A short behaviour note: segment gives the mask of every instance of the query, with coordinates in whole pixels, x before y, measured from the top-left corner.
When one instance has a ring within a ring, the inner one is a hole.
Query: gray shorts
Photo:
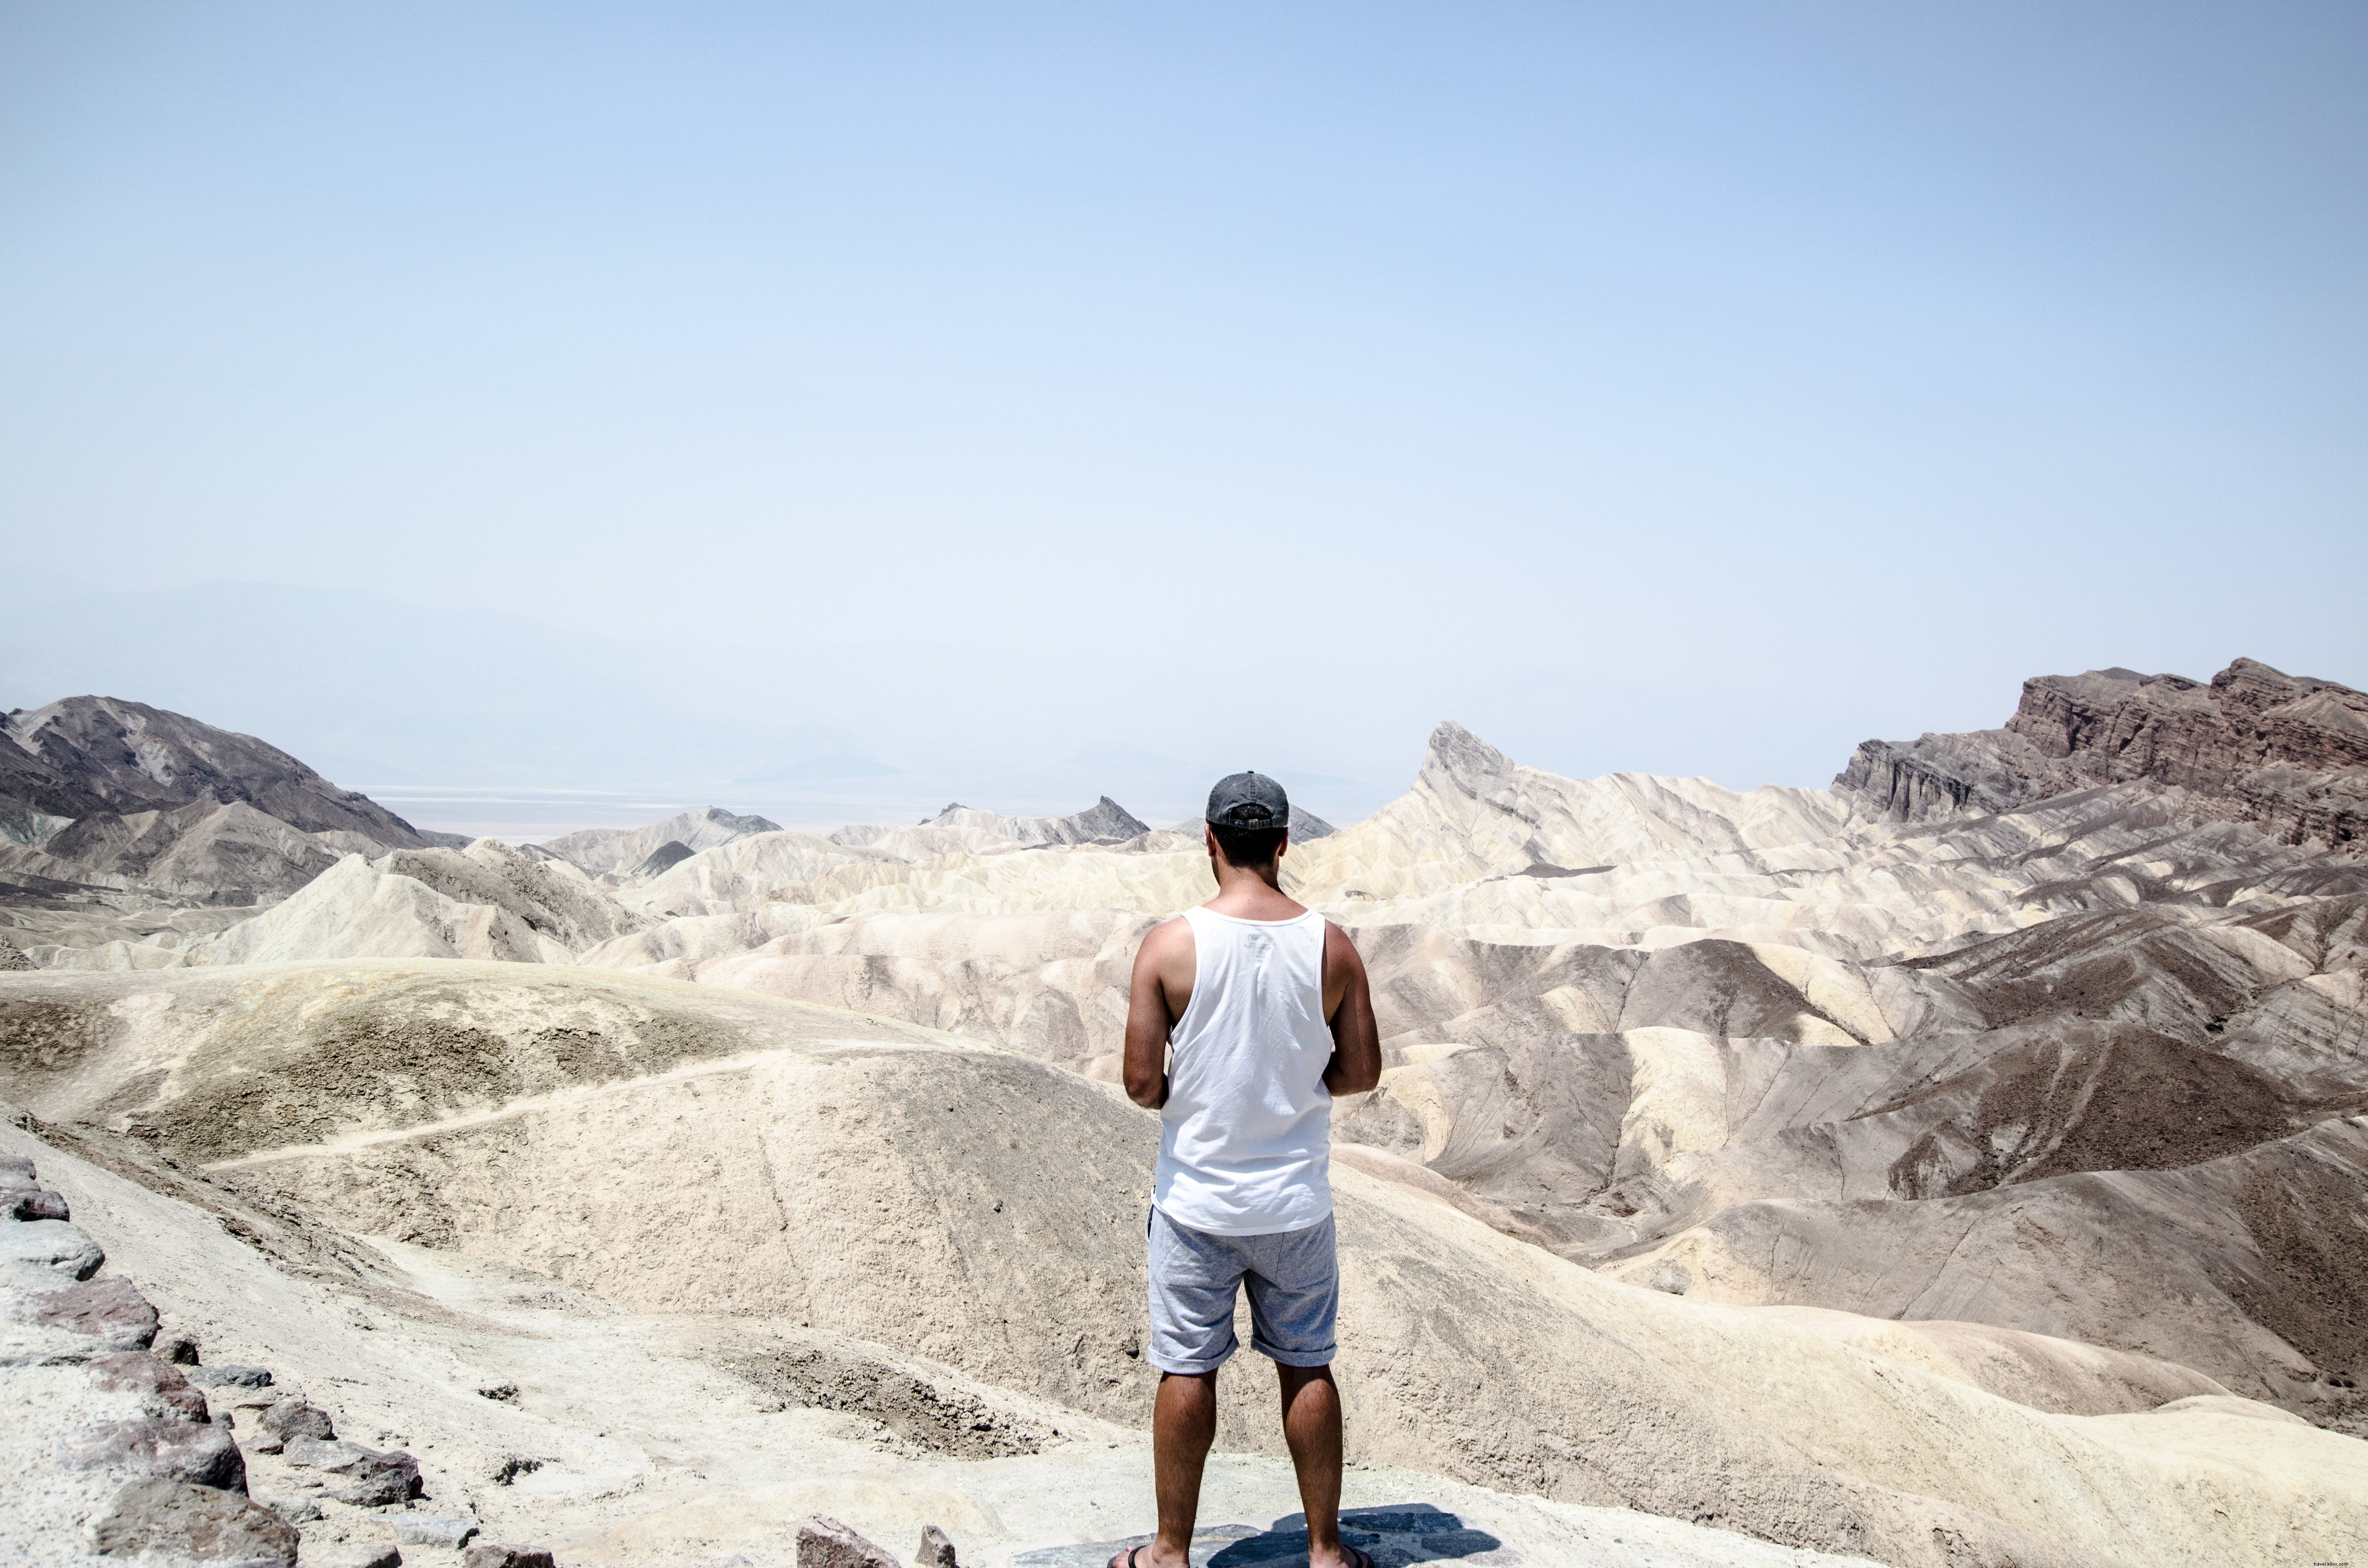
[[[1237,1286],[1247,1281],[1253,1323],[1252,1348],[1282,1365],[1314,1368],[1333,1362],[1338,1282],[1333,1218],[1297,1231],[1247,1236],[1211,1233],[1179,1225],[1154,1207],[1148,1224],[1150,1344],[1147,1358],[1158,1370],[1182,1374],[1206,1373],[1222,1366],[1238,1347],[1234,1324]]]

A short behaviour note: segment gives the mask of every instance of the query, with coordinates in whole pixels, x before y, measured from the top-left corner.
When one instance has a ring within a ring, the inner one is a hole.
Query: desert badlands
[[[1151,827],[1111,801],[1056,820],[951,807],[925,824],[808,834],[721,810],[518,846],[425,833],[262,742],[127,700],[83,696],[6,716],[0,762],[0,1268],[6,1269],[0,1559],[35,1562],[454,1563],[534,1546],[566,1564],[788,1565],[809,1515],[837,1518],[905,1561],[933,1526],[968,1564],[1094,1565],[1151,1528],[1141,1241],[1156,1123],[1114,1088],[1129,960],[1146,929],[1212,889],[1195,824]],[[1405,797],[1352,825],[1297,821],[1284,886],[1349,929],[1372,972],[1388,1065],[1380,1089],[1336,1107],[1351,1537],[1387,1564],[2183,1565],[2368,1563],[2368,695],[2240,660],[2208,682],[2114,670],[2031,680],[2003,729],[1861,745],[1828,790],[1539,772],[1442,723]],[[1208,1562],[1286,1566],[1304,1547],[1262,1367],[1230,1376],[1202,1538]]]

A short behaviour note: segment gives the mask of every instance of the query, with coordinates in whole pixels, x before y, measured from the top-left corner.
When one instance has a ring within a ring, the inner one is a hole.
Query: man
[[[1338,1536],[1342,1448],[1339,1398],[1331,1376],[1338,1283],[1328,1173],[1330,1099],[1376,1086],[1382,1061],[1364,967],[1347,935],[1281,892],[1278,863],[1288,846],[1288,797],[1274,780],[1250,771],[1224,778],[1209,797],[1205,838],[1219,892],[1209,901],[1146,936],[1133,967],[1124,1058],[1124,1086],[1136,1104],[1162,1111],[1162,1131],[1149,1231],[1150,1362],[1161,1371],[1153,1418],[1159,1530],[1153,1543],[1114,1557],[1110,1568],[1186,1568],[1205,1460],[1215,1432],[1217,1371],[1237,1346],[1233,1324],[1237,1286],[1247,1281],[1256,1349],[1278,1364],[1283,1430],[1294,1463],[1308,1530],[1310,1568],[1371,1568],[1371,1559]]]

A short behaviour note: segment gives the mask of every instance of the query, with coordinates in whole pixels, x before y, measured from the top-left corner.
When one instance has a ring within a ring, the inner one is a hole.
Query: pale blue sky
[[[271,657],[177,659],[94,602],[0,665],[0,704],[48,700],[51,681],[185,704],[336,772],[435,753],[436,699],[556,691],[583,633],[647,644],[535,721],[605,741],[546,782],[690,789],[722,766],[616,744],[619,714],[675,705],[752,734],[847,736],[922,778],[1017,778],[1043,760],[1114,748],[1362,781],[1345,815],[1404,785],[1424,735],[1453,716],[1527,760],[1571,772],[1704,773],[1733,784],[1825,782],[1858,739],[1997,722],[2025,676],[2112,664],[2206,676],[2237,655],[2368,685],[2368,8],[2358,5],[0,6],[0,527],[6,557],[111,588],[184,591],[211,579],[366,595],[429,610],[443,654],[370,652],[371,682],[296,632],[256,623]],[[454,655],[473,609],[554,628],[546,656],[512,622],[481,658]]]

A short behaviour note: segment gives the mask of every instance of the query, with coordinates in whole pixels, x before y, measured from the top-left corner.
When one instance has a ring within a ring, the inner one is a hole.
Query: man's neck
[[[1212,866],[1219,886],[1218,893],[1203,906],[1237,918],[1266,920],[1292,919],[1306,913],[1304,907],[1281,892],[1279,885],[1279,862],[1255,868],[1235,867],[1219,858],[1212,858]]]

